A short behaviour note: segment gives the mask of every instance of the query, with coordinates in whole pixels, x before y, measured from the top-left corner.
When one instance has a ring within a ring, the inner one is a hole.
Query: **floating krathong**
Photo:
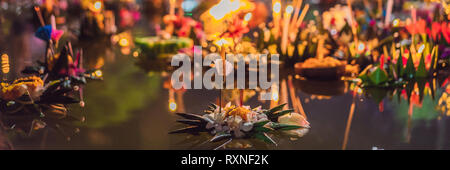
[[[424,79],[436,76],[438,56],[438,50],[435,46],[431,51],[429,48],[425,49],[420,49],[416,52],[414,49],[414,45],[411,46],[411,53],[402,49],[401,54],[395,54],[395,50],[391,55],[381,55],[376,66],[370,65],[364,70],[360,73],[359,77],[362,81],[362,85],[366,87],[371,86],[381,86],[385,87],[392,86],[397,86],[401,85],[406,82],[404,80],[420,79]],[[389,57],[384,56],[397,56],[396,60]],[[416,62],[412,61],[416,59]],[[387,51],[384,53],[387,54]]]
[[[83,67],[83,55],[82,50],[78,51],[74,60],[71,56],[75,56],[70,42],[66,43],[62,48],[61,53],[56,52],[58,40],[61,35],[56,36],[51,36],[53,32],[57,31],[53,20],[51,26],[44,26],[39,28],[35,35],[47,43],[47,47],[45,51],[45,58],[43,62],[38,61],[36,66],[28,66],[21,72],[27,76],[13,81],[9,81],[6,76],[9,71],[8,58],[5,54],[2,58],[2,64],[3,80],[1,85],[0,108],[2,124],[9,129],[24,132],[29,135],[34,131],[47,127],[53,128],[59,131],[70,140],[71,132],[76,133],[80,130],[71,126],[74,121],[84,121],[84,116],[78,116],[68,113],[68,104],[78,103],[83,108],[85,104],[83,98],[83,85],[87,84],[87,79],[102,79],[102,71],[98,69],[86,70]],[[72,128],[69,133],[64,128]],[[39,16],[39,10],[36,10]]]
[[[63,79],[49,80],[47,75],[42,79],[38,76],[34,75],[20,78],[10,82],[5,76],[8,72],[7,66],[4,64],[7,62],[2,62],[3,66],[4,66],[2,70],[4,77],[3,81],[1,82],[0,103],[0,116],[1,124],[9,130],[16,130],[19,132],[23,132],[29,135],[33,131],[41,129],[47,126],[60,131],[65,135],[69,135],[65,132],[64,128],[68,126],[70,122],[77,121],[84,121],[84,118],[77,117],[68,113],[68,109],[66,105],[76,103],[80,103],[80,101],[74,94],[75,92],[80,90],[79,86],[73,85],[69,79]],[[4,54],[1,61],[5,61],[8,57]],[[76,128],[73,132],[77,132]]]
[[[197,134],[201,132],[207,132],[214,136],[208,142],[226,142],[220,146],[224,146],[234,139],[258,139],[271,144],[278,144],[270,136],[271,133],[283,132],[288,135],[296,137],[301,137],[309,130],[309,124],[304,117],[297,113],[292,113],[294,110],[283,110],[283,108],[286,104],[279,105],[268,110],[265,110],[260,107],[252,109],[248,106],[235,106],[229,103],[223,108],[222,108],[212,103],[207,111],[202,115],[186,113],[176,113],[183,118],[176,121],[190,126],[184,128],[178,129],[170,132],[170,134],[182,133]]]

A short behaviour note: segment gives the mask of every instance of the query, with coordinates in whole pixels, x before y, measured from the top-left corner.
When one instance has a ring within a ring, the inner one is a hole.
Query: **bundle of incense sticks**
[[[300,14],[300,9],[302,5],[302,0],[294,0],[292,5],[287,5],[286,9],[285,7],[285,12],[282,19],[280,18],[280,14],[279,14],[281,7],[281,3],[278,1],[274,1],[273,10],[274,8],[273,18],[274,16],[274,29],[273,33],[275,38],[278,38],[279,27],[281,20],[283,23],[282,25],[283,27],[281,39],[281,50],[283,54],[287,54],[287,46],[289,42],[289,40],[293,41],[295,40],[297,35],[298,29],[301,25],[309,9],[309,4],[305,4]]]

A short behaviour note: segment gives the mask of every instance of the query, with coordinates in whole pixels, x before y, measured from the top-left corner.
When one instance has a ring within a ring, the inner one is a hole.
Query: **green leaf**
[[[269,122],[269,120],[265,121],[258,122],[253,124],[253,127],[258,127],[263,126]]]
[[[268,128],[263,126],[257,126],[259,127],[254,127],[253,130],[258,133],[259,132],[269,132],[273,130],[273,129]]]
[[[369,77],[372,83],[375,83],[373,84],[378,85],[387,81],[388,80],[388,76],[386,72],[383,70],[380,69],[382,68],[377,67],[375,71],[370,74]]]
[[[274,114],[276,117],[277,118],[289,113],[293,112],[295,110],[291,109],[286,110],[280,111]]]
[[[427,73],[424,60],[424,56],[422,54],[420,61],[418,68],[417,67],[416,77],[424,78],[427,77]]]
[[[282,109],[286,104],[287,103],[283,104],[282,104],[278,106],[272,108],[265,112],[266,115],[270,116],[274,115],[272,114]]]
[[[405,77],[410,79],[414,78],[415,73],[415,69],[414,64],[412,58],[412,57],[410,54],[408,57],[407,64],[405,69],[404,76],[407,76]]]
[[[398,77],[403,77],[404,72],[403,67],[403,51],[402,54],[397,58],[397,62],[395,67],[396,71]]]
[[[277,123],[273,123],[272,126],[273,129],[278,130],[292,130],[302,128],[303,128],[305,127],[294,125],[285,124]]]
[[[366,85],[370,85],[371,84],[369,76],[366,74],[362,74],[360,75],[359,76],[359,77],[364,84]]]
[[[253,135],[255,138],[263,141],[267,143],[271,143],[272,144],[277,145],[275,141],[268,136],[267,134],[263,133],[257,133]]]

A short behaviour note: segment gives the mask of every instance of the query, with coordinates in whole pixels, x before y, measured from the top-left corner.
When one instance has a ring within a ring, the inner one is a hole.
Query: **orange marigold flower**
[[[227,112],[226,116],[240,116],[243,120],[247,121],[247,115],[252,112],[252,111],[243,107],[237,107],[233,109],[231,109],[231,110]]]
[[[41,78],[35,76],[31,76],[31,77],[20,78],[16,80],[11,84],[6,83],[2,83],[0,84],[1,88],[1,98],[5,100],[13,100],[25,94],[27,91],[32,92],[36,91],[37,88],[42,87],[43,87],[43,82]]]

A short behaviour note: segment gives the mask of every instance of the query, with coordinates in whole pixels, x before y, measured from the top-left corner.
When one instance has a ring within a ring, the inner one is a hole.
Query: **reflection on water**
[[[120,44],[114,44],[107,38],[85,42],[81,41],[76,45],[83,48],[86,59],[86,67],[96,67],[103,66],[104,81],[89,83],[85,89],[86,108],[73,107],[70,111],[85,116],[87,121],[73,126],[81,128],[72,136],[70,141],[63,135],[51,129],[40,131],[30,136],[9,135],[11,142],[6,137],[6,132],[0,131],[0,149],[11,147],[7,144],[12,142],[15,149],[163,149],[211,149],[217,147],[217,144],[202,145],[210,137],[204,134],[199,136],[183,135],[168,135],[169,131],[181,126],[175,123],[175,112],[202,113],[211,102],[219,103],[219,90],[185,90],[179,91],[171,89],[169,85],[170,73],[158,71],[148,73],[136,65],[133,51],[124,51]],[[370,149],[374,147],[386,149],[450,149],[449,127],[447,124],[450,104],[448,78],[412,83],[407,87],[396,89],[360,89],[350,82],[344,81],[325,82],[304,80],[292,74],[284,74],[281,80],[286,85],[281,85],[277,103],[287,102],[297,112],[305,115],[311,124],[311,129],[305,136],[297,140],[286,138],[276,138],[277,147],[258,141],[237,141],[231,144],[233,148],[272,149]],[[45,44],[34,38],[31,27],[27,22],[18,20],[6,20],[13,28],[24,28],[24,30],[12,30],[6,33],[4,28],[0,35],[0,50],[13,56],[13,69],[19,70],[42,56]],[[245,104],[254,107],[261,105],[268,109],[274,102],[258,100],[260,91],[245,90]],[[228,101],[239,102],[239,93],[235,91],[224,91],[224,98]],[[147,22],[129,31],[140,34],[142,29],[152,30]],[[5,39],[11,39],[11,43],[5,43]]]

